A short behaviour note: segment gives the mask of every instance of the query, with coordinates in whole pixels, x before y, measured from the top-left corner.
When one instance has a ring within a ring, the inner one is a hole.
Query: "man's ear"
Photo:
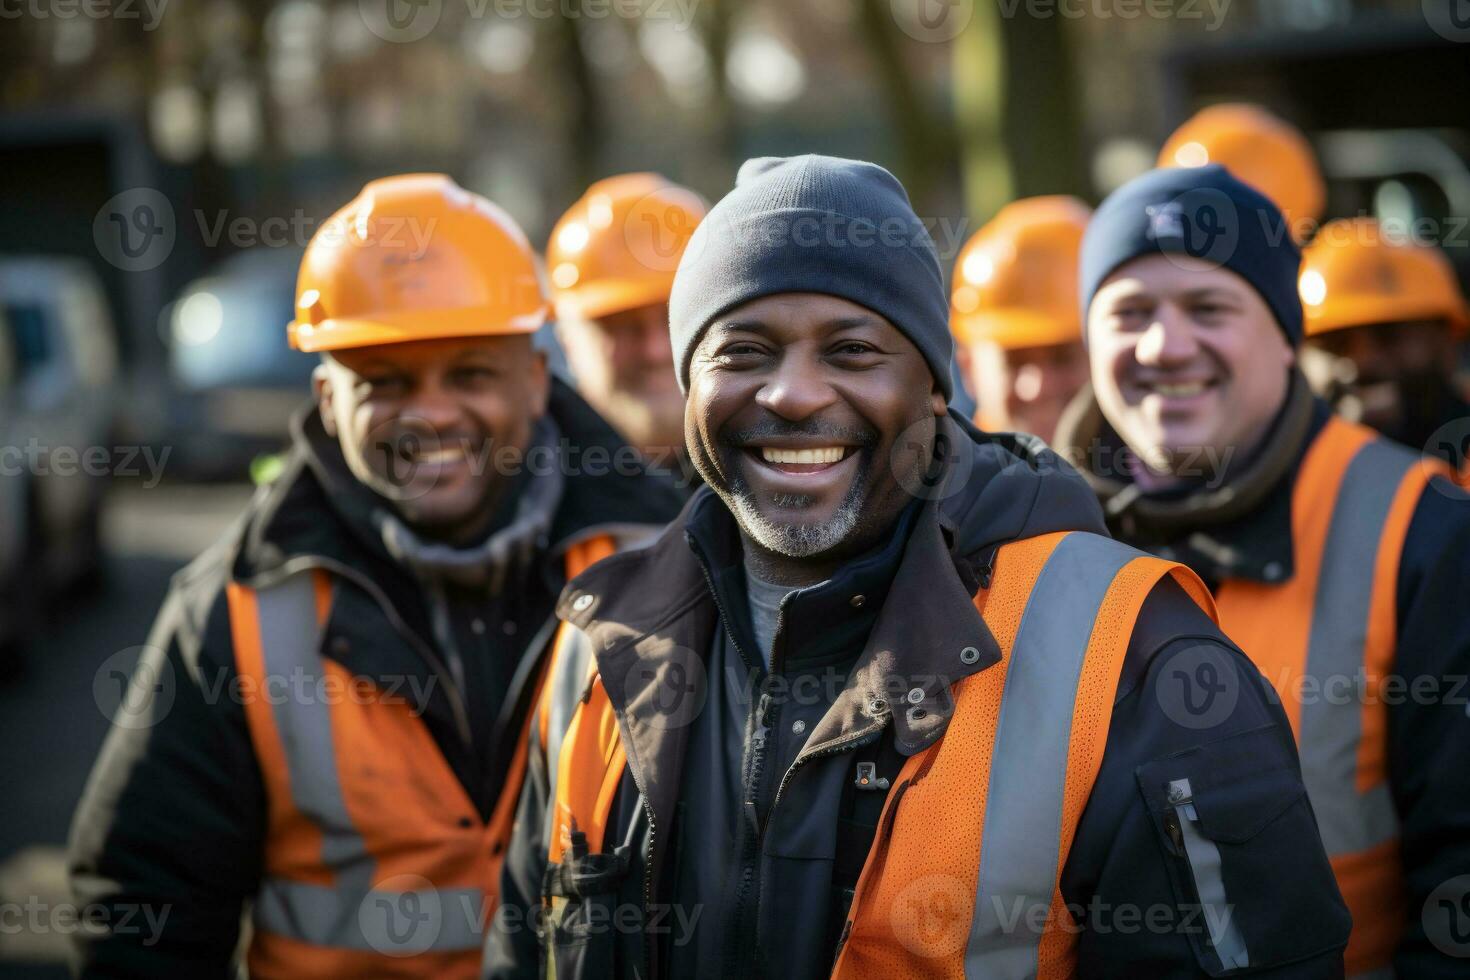
[[[312,374],[312,382],[313,396],[317,402],[319,415],[324,429],[330,437],[336,438],[337,434],[333,405],[333,389],[328,364],[324,361],[315,367]]]
[[[931,393],[931,407],[936,417],[945,417],[948,413],[948,404],[944,394],[936,386]]]

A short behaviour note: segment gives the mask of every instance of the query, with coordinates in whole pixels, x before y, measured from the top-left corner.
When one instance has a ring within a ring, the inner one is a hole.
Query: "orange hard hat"
[[[1458,331],[1467,327],[1466,301],[1448,259],[1437,247],[1388,233],[1372,218],[1360,217],[1333,221],[1324,226],[1304,253],[1299,283],[1308,336],[1348,327],[1419,320],[1444,320]]]
[[[530,242],[512,218],[493,203],[458,186],[450,177],[440,174],[409,174],[374,180],[318,230],[305,251],[297,282],[296,318],[287,328],[292,347],[311,352],[438,338],[532,333],[544,322],[548,309]]]
[[[962,343],[986,339],[1008,349],[1081,342],[1082,334],[1079,304],[1079,255],[1082,238],[1091,212],[1083,202],[1069,196],[1046,196],[1022,199],[1007,205],[967,242],[957,257],[951,304],[951,329]]]
[[[1301,131],[1263,108],[1249,104],[1219,104],[1205,108],[1185,122],[1167,139],[1157,160],[1160,167],[1191,167],[1219,163],[1234,175],[1264,194],[1282,210],[1293,235],[1303,239],[1308,226],[1321,218],[1326,202],[1325,184],[1314,151]]]
[[[611,177],[595,182],[553,227],[546,257],[553,298],[560,316],[594,319],[627,309],[667,302],[679,261],[692,233],[708,208],[697,194],[652,173],[634,173]]]

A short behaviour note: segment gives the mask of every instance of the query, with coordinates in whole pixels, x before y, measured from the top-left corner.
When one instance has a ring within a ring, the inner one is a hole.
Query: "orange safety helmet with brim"
[[[1355,326],[1441,319],[1461,334],[1470,323],[1465,300],[1448,258],[1435,246],[1393,236],[1372,218],[1360,217],[1328,222],[1304,253],[1299,285],[1308,337]]]
[[[553,227],[545,258],[558,316],[594,319],[643,306],[666,303],[678,264],[694,230],[707,212],[702,197],[653,173],[630,173],[603,179],[593,184]]]
[[[316,231],[303,258],[297,284],[296,318],[287,328],[292,348],[312,352],[442,338],[534,333],[547,318],[548,304],[539,279],[534,252],[522,230],[504,210],[441,174],[409,174],[374,180]]]
[[[1326,187],[1315,153],[1302,131],[1261,107],[1252,104],[1230,103],[1207,106],[1180,126],[1166,141],[1157,160],[1158,167],[1197,167],[1216,162],[1265,195],[1282,210],[1291,232],[1299,241],[1307,237],[1312,225],[1321,218],[1326,202]]]
[[[1082,334],[1078,295],[1079,257],[1082,236],[1092,212],[1077,198],[1058,195],[1021,199],[1006,206],[965,245],[957,258],[951,305],[951,330],[962,344],[988,339],[1004,349],[1049,346],[1081,341]]]

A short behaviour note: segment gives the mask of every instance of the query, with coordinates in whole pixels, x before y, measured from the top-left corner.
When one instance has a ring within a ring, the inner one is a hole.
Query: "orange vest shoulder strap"
[[[1080,817],[1100,767],[1121,667],[1142,602],[1163,577],[1172,576],[1207,612],[1214,613],[1207,591],[1192,572],[1095,534],[1049,534],[1005,545],[997,554],[991,589],[976,600],[1003,651],[1001,662],[956,684],[954,713],[944,738],[907,763],[890,795],[883,821],[888,836],[876,843],[859,884],[836,976],[861,977],[948,973],[993,977],[1066,976],[1074,964],[1076,938],[1057,885]],[[1040,932],[1025,925],[1038,920],[1046,924]]]

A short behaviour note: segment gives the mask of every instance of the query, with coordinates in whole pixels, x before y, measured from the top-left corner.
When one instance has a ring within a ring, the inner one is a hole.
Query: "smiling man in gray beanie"
[[[898,181],[875,164],[806,155],[747,162],[733,191],[710,212],[683,256],[671,297],[671,337],[686,402],[686,443],[706,485],[651,547],[603,561],[569,583],[558,609],[567,622],[532,734],[526,780],[488,951],[488,976],[627,977],[1203,976],[1250,965],[1263,977],[1335,977],[1348,925],[1301,788],[1289,730],[1260,676],[1214,626],[1207,594],[1189,572],[1102,537],[1101,513],[1085,484],[1033,437],[983,434],[947,408],[950,344],[944,289],[933,247]],[[1201,719],[1162,680],[1205,662],[1229,697],[1211,697]],[[1223,855],[1211,837],[1241,817],[1254,825]],[[1150,930],[1127,927],[1146,908]],[[1211,908],[1200,915],[1191,879]]]

